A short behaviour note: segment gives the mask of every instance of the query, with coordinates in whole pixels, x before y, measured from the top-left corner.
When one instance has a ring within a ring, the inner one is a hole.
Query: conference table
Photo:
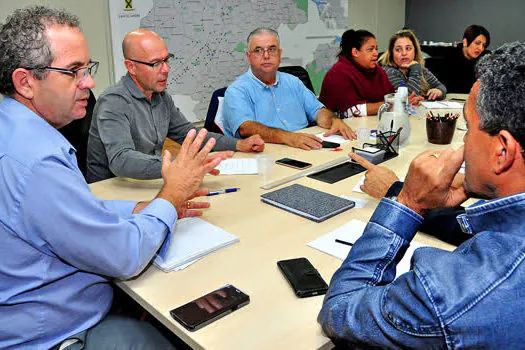
[[[131,280],[115,283],[190,346],[196,349],[303,349],[331,348],[331,342],[323,333],[316,320],[324,296],[297,298],[275,263],[280,260],[306,256],[318,270],[327,283],[343,261],[307,246],[307,243],[336,229],[354,219],[368,221],[379,201],[365,194],[351,191],[364,174],[362,173],[332,184],[325,183],[306,177],[284,184],[276,189],[295,183],[307,186],[339,196],[344,195],[369,201],[364,208],[354,208],[318,223],[261,202],[260,195],[269,191],[261,189],[258,175],[230,175],[206,176],[203,186],[214,190],[235,187],[242,189],[238,192],[203,198],[212,204],[204,213],[203,219],[239,237],[240,242],[215,252],[180,271],[165,273],[150,264],[141,275]],[[194,332],[188,331],[171,318],[168,311],[230,283],[251,297],[250,304]],[[465,132],[457,129],[451,145],[436,145],[428,143],[425,128],[425,119],[411,116],[411,134],[408,144],[400,148],[399,156],[381,164],[397,172],[400,177],[405,176],[411,160],[422,151],[430,149],[441,151],[451,147],[456,149],[462,145]],[[89,185],[94,194],[103,199],[151,200],[158,192],[162,184],[161,180],[142,181],[114,178]],[[267,144],[264,153],[272,154],[276,159],[288,157],[308,162],[316,166],[347,155],[357,141],[342,144],[343,151],[314,150],[307,151],[276,144]],[[377,116],[345,119],[352,128],[365,127],[377,130]],[[419,232],[413,239],[420,243],[450,250],[456,247]],[[282,166],[274,165],[271,180],[278,180],[296,174],[298,170]],[[325,131],[317,126],[303,130],[309,134]],[[256,154],[236,153],[234,158],[252,158]],[[458,125],[464,123],[461,116]]]

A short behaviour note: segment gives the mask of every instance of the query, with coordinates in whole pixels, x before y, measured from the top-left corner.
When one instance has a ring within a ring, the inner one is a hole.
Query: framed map
[[[168,92],[173,96],[175,103],[190,121],[204,120],[211,95],[216,89],[227,86],[248,69],[248,65],[245,54],[247,36],[256,27],[269,27],[278,30],[283,53],[281,65],[300,65],[305,67],[308,71],[317,94],[318,93],[325,73],[337,60],[336,56],[339,50],[340,35],[348,28],[348,0],[327,0],[323,1],[305,0],[162,0],[109,0],[110,11],[115,81],[119,81],[126,72],[121,49],[122,40],[127,32],[140,27],[150,29],[160,34],[165,40],[169,50],[175,57],[172,61],[168,82]]]

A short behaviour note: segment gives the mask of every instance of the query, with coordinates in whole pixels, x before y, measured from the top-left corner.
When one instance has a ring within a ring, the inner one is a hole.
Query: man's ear
[[[23,97],[28,100],[32,99],[34,94],[33,90],[33,86],[35,78],[33,76],[31,72],[23,68],[17,68],[12,74],[12,79],[16,92]]]
[[[352,48],[351,52],[353,57],[358,57],[359,52],[356,48]]]
[[[465,37],[462,41],[464,49],[465,48],[469,45],[467,45],[467,40]]]
[[[498,134],[493,140],[493,154],[495,157],[496,161],[493,167],[494,173],[498,175],[506,171],[512,167],[514,162],[518,160],[515,158],[521,154],[521,148],[519,144],[513,136],[506,130],[501,130]]]
[[[125,59],[124,62],[126,68],[131,75],[135,75],[135,66],[133,62],[129,60]]]

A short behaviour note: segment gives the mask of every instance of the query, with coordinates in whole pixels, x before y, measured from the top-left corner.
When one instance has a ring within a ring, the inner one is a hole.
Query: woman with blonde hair
[[[399,87],[401,82],[407,87],[412,98],[417,100],[426,99],[430,100],[443,99],[447,92],[446,88],[428,69],[424,67],[424,62],[419,43],[414,33],[410,30],[400,30],[393,35],[390,39],[387,51],[380,57],[379,62],[383,67],[387,74],[390,81],[395,88]]]

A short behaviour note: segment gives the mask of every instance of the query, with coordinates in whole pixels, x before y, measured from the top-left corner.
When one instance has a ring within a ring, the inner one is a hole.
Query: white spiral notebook
[[[203,257],[213,252],[230,245],[239,241],[239,238],[214,225],[207,222],[199,218],[186,218],[177,220],[176,225],[173,231],[171,243],[165,259],[162,259],[158,254],[155,258],[153,262],[155,266],[166,272],[178,270]]]

